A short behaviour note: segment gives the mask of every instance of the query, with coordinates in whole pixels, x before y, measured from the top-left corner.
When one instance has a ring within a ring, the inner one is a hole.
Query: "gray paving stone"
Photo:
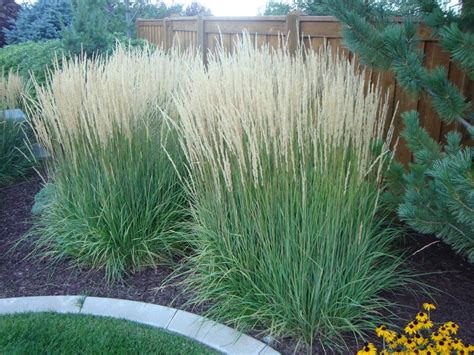
[[[113,299],[93,297],[87,297],[80,313],[101,316],[107,316],[121,319],[125,319],[161,328],[166,328],[177,311],[176,309],[166,307],[162,306],[140,302],[124,300]]]
[[[258,354],[267,346],[264,343],[238,332],[231,328],[215,322],[207,320],[205,318],[183,311],[178,311],[168,327],[168,330],[193,338],[198,341],[214,348],[228,354]]]
[[[0,111],[0,117],[4,117],[5,119],[10,120],[17,122],[23,122],[27,121],[27,118],[24,112],[19,109],[8,109],[10,110],[6,110]]]
[[[8,298],[0,299],[0,314],[5,314],[29,312],[43,312],[52,311],[60,313],[79,313],[79,302],[80,297],[76,296],[38,296],[36,297],[30,297]]]

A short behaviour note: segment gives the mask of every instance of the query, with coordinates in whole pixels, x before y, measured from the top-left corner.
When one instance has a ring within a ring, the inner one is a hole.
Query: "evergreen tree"
[[[13,26],[13,22],[16,18],[18,13],[21,9],[20,5],[19,5],[13,0],[0,0],[0,47],[3,47],[5,44],[4,31],[9,29]]]
[[[286,3],[273,0],[269,0],[271,1],[268,1],[264,10],[263,15],[268,16],[284,16],[291,12],[293,9],[292,5]]]
[[[72,25],[68,30],[64,31],[64,41],[65,49],[73,53],[86,53],[90,55],[106,53],[112,50],[115,44],[115,39],[109,28],[109,21],[110,17],[107,12],[107,5],[106,0],[73,0],[73,8],[74,8]]]
[[[461,146],[461,132],[453,131],[446,135],[447,144],[443,147],[436,143],[420,125],[417,112],[412,111],[403,114],[405,128],[402,135],[414,157],[414,163],[410,164],[408,172],[401,164],[393,164],[387,176],[390,188],[385,200],[397,209],[399,217],[419,232],[436,234],[474,263],[474,170],[473,166],[474,150],[472,146]],[[326,0],[326,4],[331,13],[344,23],[343,35],[347,47],[358,54],[364,63],[375,68],[394,71],[399,84],[412,94],[426,93],[430,98],[434,108],[445,123],[457,123],[466,129],[471,139],[474,138],[474,118],[471,104],[454,85],[449,82],[444,68],[427,69],[423,64],[423,53],[418,47],[417,26],[408,18],[402,24],[389,21],[389,13],[374,2],[358,0]],[[444,8],[435,0],[419,0],[416,12],[425,19],[426,23],[440,39],[440,46],[451,54],[451,59],[459,64],[472,79],[474,65],[473,2],[467,0],[459,13]]]
[[[212,15],[211,10],[207,8],[198,2],[191,2],[185,9],[183,13],[184,16],[198,16],[196,15],[210,16]]]
[[[72,8],[70,0],[39,0],[31,5],[24,5],[13,25],[10,29],[4,30],[7,44],[16,44],[28,41],[41,41],[60,38],[62,30],[70,25],[72,18]]]

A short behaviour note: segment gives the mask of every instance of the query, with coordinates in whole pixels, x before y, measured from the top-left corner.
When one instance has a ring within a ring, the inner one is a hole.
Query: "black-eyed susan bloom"
[[[407,335],[412,335],[416,333],[417,333],[418,329],[417,328],[413,322],[410,322],[404,329],[405,333],[409,334]]]
[[[373,343],[365,343],[363,348],[358,351],[357,354],[358,355],[376,355],[377,353],[376,349]]]
[[[453,349],[456,350],[462,350],[466,347],[465,346],[461,340],[456,338],[457,339],[453,339],[451,343]]]
[[[396,340],[397,344],[402,345],[404,345],[406,343],[407,339],[407,337],[403,335],[399,334],[398,336],[397,334]]]
[[[385,339],[385,335],[389,332],[389,330],[386,325],[381,325],[375,329],[375,331],[378,337],[384,337]]]
[[[437,342],[436,346],[436,350],[441,353],[443,354],[446,353],[450,354],[451,347],[449,342],[444,341],[440,340],[442,341]]]
[[[426,320],[422,322],[421,323],[422,327],[420,328],[425,329],[431,329],[433,326],[433,322],[430,320]]]
[[[423,303],[423,307],[426,311],[430,312],[436,310],[436,306],[434,304],[428,303]]]
[[[417,345],[415,341],[412,339],[407,339],[406,343],[404,345],[406,349],[406,350],[411,351],[415,351],[413,350],[417,349]]]
[[[428,343],[428,339],[425,338],[421,335],[417,333],[413,336],[413,340],[415,341],[417,345],[424,345]]]
[[[393,350],[395,350],[399,345],[396,340],[393,341],[388,343],[388,347]]]
[[[416,316],[416,320],[420,321],[418,322],[423,322],[428,320],[428,314],[424,312],[418,312]]]
[[[433,332],[431,335],[431,339],[435,341],[435,342],[439,341],[444,337],[442,333],[438,332]]]
[[[443,327],[445,327],[448,332],[452,334],[456,334],[457,333],[459,329],[459,325],[451,321],[444,323]]]

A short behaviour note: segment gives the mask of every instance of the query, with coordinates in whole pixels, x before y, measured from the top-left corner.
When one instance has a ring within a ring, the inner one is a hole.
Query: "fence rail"
[[[300,44],[317,48],[326,43],[330,45],[333,50],[341,49],[350,60],[357,58],[342,46],[341,23],[331,16],[302,16],[297,13],[292,13],[286,16],[250,17],[173,17],[160,20],[146,20],[138,19],[137,24],[137,33],[139,38],[145,39],[156,45],[167,49],[171,47],[176,40],[184,48],[193,48],[199,52],[206,63],[208,53],[213,51],[220,41],[226,50],[232,51],[235,39],[240,37],[245,29],[258,45],[265,43],[272,47],[279,47],[282,37],[287,44],[290,51],[296,50]],[[445,142],[445,133],[454,128],[456,124],[448,125],[441,121],[432,106],[429,99],[423,94],[416,98],[408,94],[399,86],[392,72],[376,71],[369,71],[368,79],[381,81],[384,91],[389,92],[390,108],[389,113],[392,114],[395,107],[398,102],[397,116],[402,112],[413,109],[417,110],[420,114],[422,124],[436,141]],[[436,41],[425,27],[421,26],[418,34],[421,40],[420,46],[425,56],[425,63],[428,68],[439,66],[445,67],[449,80],[460,89],[470,101],[474,96],[474,84],[456,64],[450,61],[449,54],[441,50]],[[412,156],[402,139],[397,150],[397,159],[407,164],[412,160]],[[403,127],[401,121],[398,116],[395,120],[397,136]],[[465,143],[470,139],[465,133]]]

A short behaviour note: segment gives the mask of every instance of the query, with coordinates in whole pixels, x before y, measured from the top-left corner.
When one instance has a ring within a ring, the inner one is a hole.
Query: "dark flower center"
[[[444,341],[440,341],[439,344],[441,346],[445,345],[444,344]]]
[[[367,352],[371,351],[369,350],[371,349],[367,346],[363,349]]]

